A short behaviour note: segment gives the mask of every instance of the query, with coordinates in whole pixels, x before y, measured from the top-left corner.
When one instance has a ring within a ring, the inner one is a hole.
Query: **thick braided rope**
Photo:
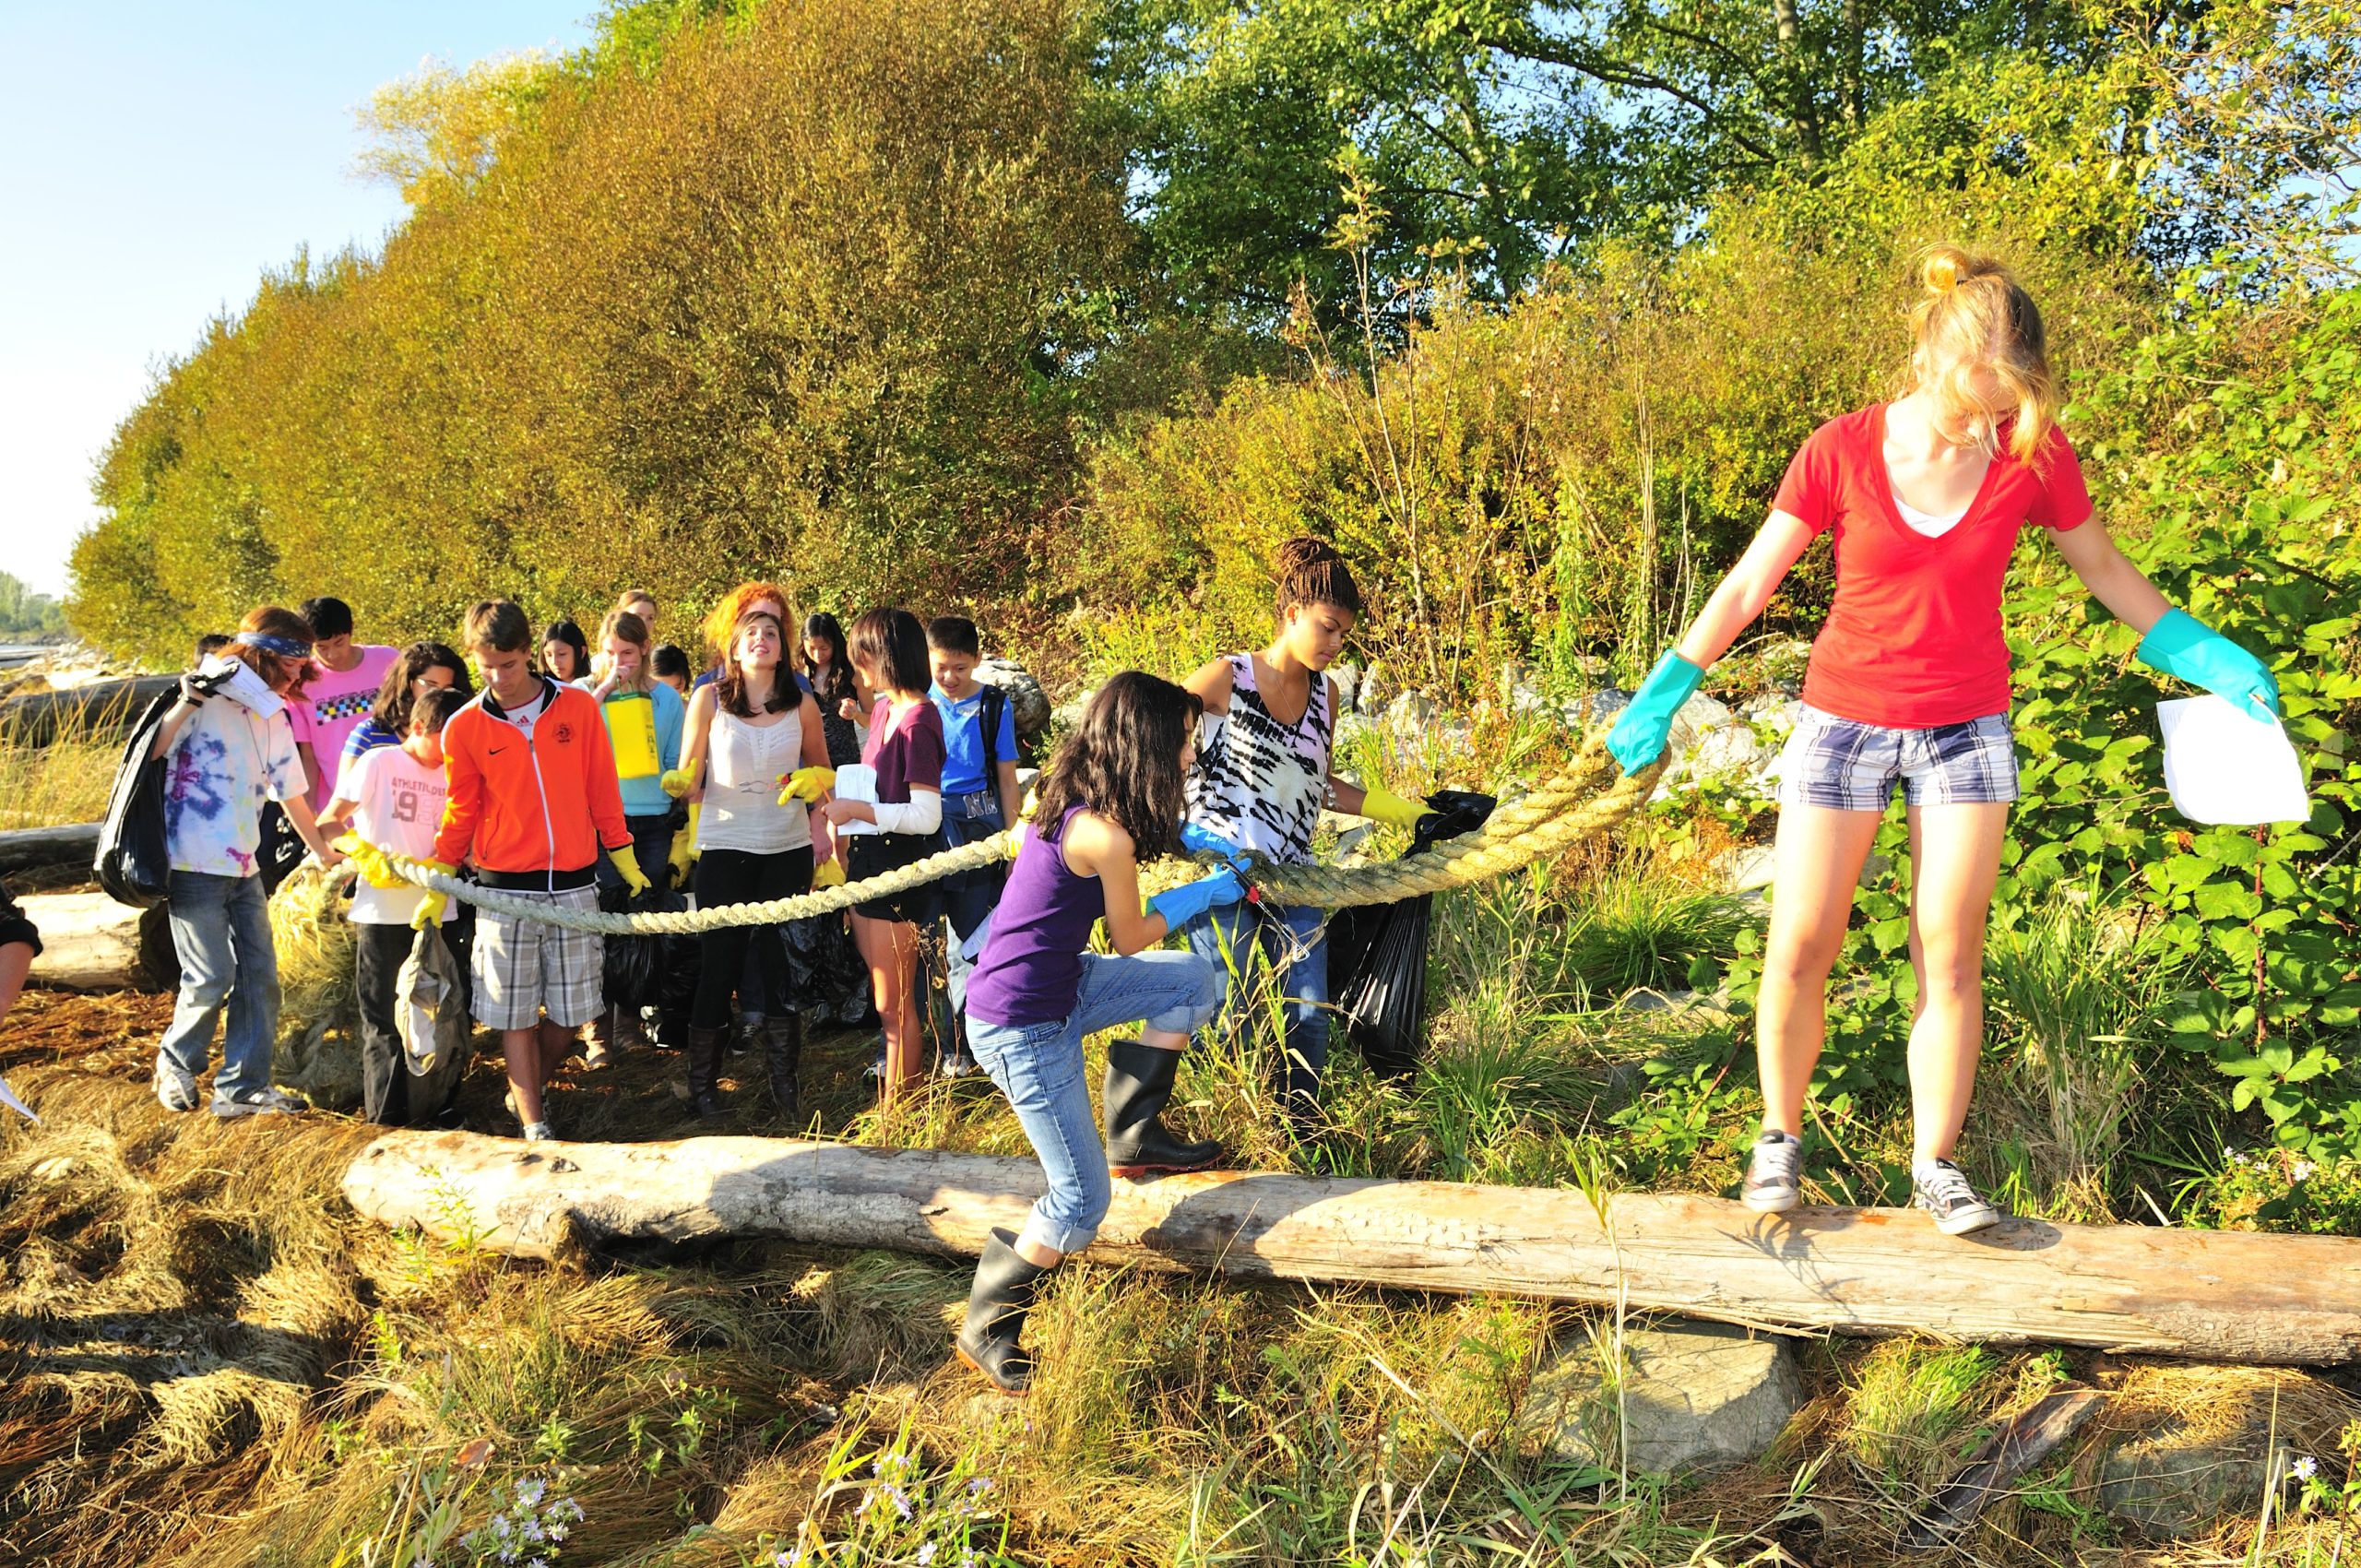
[[[1280,904],[1332,909],[1390,902],[1487,880],[1520,868],[1616,826],[1646,800],[1663,768],[1661,763],[1619,779],[1603,793],[1592,793],[1615,765],[1600,748],[1587,747],[1567,766],[1519,801],[1498,811],[1480,831],[1438,844],[1428,853],[1394,861],[1352,867],[1275,864],[1257,860],[1247,880]],[[732,926],[767,924],[836,912],[1012,857],[1014,837],[1004,832],[866,880],[786,897],[693,910],[617,914],[552,906],[540,897],[511,894],[457,880],[400,854],[387,853],[394,869],[412,881],[476,906],[516,918],[602,934],[694,934]]]

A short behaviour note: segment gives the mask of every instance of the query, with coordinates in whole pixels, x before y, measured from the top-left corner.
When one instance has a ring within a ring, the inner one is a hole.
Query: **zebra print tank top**
[[[1257,690],[1253,654],[1242,652],[1228,656],[1234,683],[1228,714],[1205,713],[1201,722],[1197,760],[1187,784],[1190,819],[1242,848],[1258,851],[1279,862],[1308,862],[1311,844],[1329,783],[1333,723],[1326,676],[1315,673],[1306,711],[1293,726],[1275,720]]]

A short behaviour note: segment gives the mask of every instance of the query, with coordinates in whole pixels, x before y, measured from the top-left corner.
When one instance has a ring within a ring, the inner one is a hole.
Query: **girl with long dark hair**
[[[832,764],[840,766],[860,762],[863,737],[850,713],[858,711],[855,679],[848,659],[844,630],[834,614],[820,611],[806,617],[802,627],[801,661],[804,676],[819,706]]]
[[[1219,1008],[1223,977],[1203,955],[1151,949],[1192,919],[1244,897],[1235,872],[1227,869],[1156,897],[1143,912],[1138,888],[1139,861],[1178,852],[1201,704],[1186,690],[1149,674],[1131,671],[1113,677],[1087,705],[1077,731],[1043,776],[1014,865],[967,989],[967,1039],[979,1063],[1007,1097],[1042,1163],[1049,1185],[1020,1234],[993,1230],[979,1265],[957,1353],[1006,1394],[1026,1391],[1032,1362],[1017,1340],[1047,1271],[1091,1241],[1111,1199],[1110,1173],[1129,1176],[1205,1169],[1223,1154],[1216,1142],[1181,1143],[1161,1123],[1190,1035]],[[1083,1064],[1083,1041],[1091,1032],[1145,1019],[1140,1039],[1111,1041],[1103,1087],[1106,1146],[1093,1117]],[[1113,956],[1089,952],[1092,926],[1104,918]]]
[[[369,717],[347,737],[340,759],[348,764],[373,748],[402,745],[409,734],[415,702],[427,689],[455,689],[464,697],[473,695],[473,683],[463,658],[446,645],[428,639],[411,643],[385,674]]]
[[[581,628],[568,618],[552,622],[543,633],[540,644],[540,658],[543,670],[551,678],[568,684],[579,683],[590,673],[590,654],[587,641]]]

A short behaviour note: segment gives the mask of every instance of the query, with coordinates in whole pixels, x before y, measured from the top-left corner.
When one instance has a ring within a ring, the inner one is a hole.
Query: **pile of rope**
[[[1252,856],[1243,878],[1262,897],[1281,905],[1334,909],[1391,902],[1488,880],[1559,853],[1620,823],[1646,799],[1662,769],[1662,762],[1607,785],[1617,766],[1595,742],[1525,796],[1495,812],[1481,830],[1437,844],[1430,852],[1388,862],[1354,866],[1281,864]],[[505,916],[606,935],[688,935],[732,926],[770,924],[841,911],[860,903],[898,894],[954,874],[1014,858],[1016,836],[1006,831],[872,878],[780,898],[692,910],[616,913],[554,907],[542,899],[493,890],[431,869],[425,863],[394,852],[387,856],[395,870],[412,882]]]

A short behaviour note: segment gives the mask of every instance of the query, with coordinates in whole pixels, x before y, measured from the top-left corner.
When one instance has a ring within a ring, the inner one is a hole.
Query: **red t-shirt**
[[[1995,459],[1961,521],[1933,539],[1912,530],[1898,514],[1884,457],[1885,410],[1881,404],[1838,417],[1816,429],[1791,462],[1774,505],[1819,533],[1833,529],[1835,588],[1832,611],[1814,645],[1802,695],[1808,705],[1841,718],[1895,728],[1929,728],[2007,712],[2010,703],[2009,660],[2000,614],[2003,580],[2020,529],[2029,525],[2064,531],[2082,525],[2094,512],[2076,457],[2064,434],[2053,427],[2043,443],[2036,469],[2004,453]]]

